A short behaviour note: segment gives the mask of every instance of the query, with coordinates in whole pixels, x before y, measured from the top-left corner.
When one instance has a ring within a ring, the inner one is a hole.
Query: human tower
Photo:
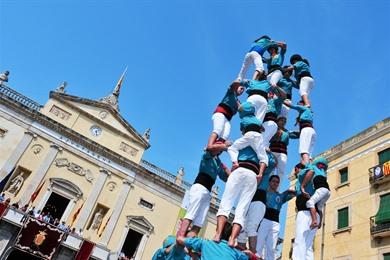
[[[229,86],[225,95],[212,114],[213,129],[200,162],[199,172],[189,192],[189,205],[176,236],[176,241],[171,239],[172,243],[165,243],[163,248],[155,253],[154,259],[261,259],[274,260],[279,230],[279,215],[282,205],[295,196],[298,212],[296,222],[296,231],[292,258],[298,260],[313,259],[312,245],[315,233],[320,226],[323,206],[330,195],[326,177],[327,161],[321,157],[313,160],[312,154],[316,138],[316,132],[313,126],[313,114],[309,97],[314,85],[308,60],[297,54],[290,56],[290,65],[283,66],[287,45],[265,35],[254,41],[249,51],[245,56],[242,67],[235,81]],[[215,183],[217,176],[226,184],[217,215],[217,225],[216,232],[212,240],[203,240],[197,236],[204,223],[210,204],[212,187]],[[278,191],[279,184],[284,175],[287,158],[287,148],[290,138],[299,140],[300,162],[294,167],[297,180],[295,190]],[[232,143],[229,139],[232,117],[239,112],[241,137]],[[300,131],[289,131],[284,128],[291,108],[299,112],[296,121]],[[227,150],[233,166],[229,169],[221,161],[218,155]],[[227,220],[235,202],[236,207],[231,229],[227,231]],[[292,102],[292,88],[298,89],[301,99],[295,106]],[[256,69],[251,79],[246,79],[247,70],[253,63]],[[244,92],[248,95],[245,101],[239,98]],[[267,64],[267,72],[263,69]],[[293,72],[295,80],[291,79]]]

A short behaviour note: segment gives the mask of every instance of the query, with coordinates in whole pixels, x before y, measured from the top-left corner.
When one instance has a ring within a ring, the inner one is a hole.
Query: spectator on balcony
[[[67,225],[66,227],[65,221],[63,221],[57,225],[57,228],[65,232],[69,231],[67,229]],[[58,220],[57,218],[56,221]]]
[[[41,210],[39,210],[35,212],[34,217],[38,219],[40,218],[41,214]]]
[[[0,198],[0,203],[3,203],[4,202],[6,198],[5,197],[5,193],[1,193]]]
[[[21,209],[21,211],[26,212],[28,208],[28,204],[25,204]]]

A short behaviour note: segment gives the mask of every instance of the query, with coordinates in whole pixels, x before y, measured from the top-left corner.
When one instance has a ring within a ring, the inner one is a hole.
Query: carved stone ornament
[[[71,114],[60,108],[54,105],[53,105],[50,110],[50,114],[51,113],[64,120],[68,120],[70,118]]]
[[[113,191],[116,189],[117,185],[115,182],[112,181],[107,184],[107,189],[112,192]]]
[[[137,155],[138,151],[137,149],[123,142],[121,142],[119,149],[129,154],[134,157]]]
[[[106,111],[101,111],[99,114],[100,119],[105,120],[103,119],[107,118],[108,114],[108,112]]]
[[[0,137],[4,137],[7,132],[8,132],[8,130],[0,127]]]
[[[40,153],[43,149],[43,146],[39,144],[36,144],[31,147],[32,152],[36,155]]]
[[[64,158],[59,158],[55,160],[54,163],[57,167],[67,167],[68,170],[81,176],[84,176],[88,182],[92,183],[94,179],[93,175],[91,170],[87,169],[85,169],[82,167],[72,162],[69,162],[68,159]]]

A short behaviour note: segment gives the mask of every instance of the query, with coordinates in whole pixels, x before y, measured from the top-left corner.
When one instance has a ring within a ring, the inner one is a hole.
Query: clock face
[[[102,130],[99,126],[95,125],[93,125],[90,129],[90,131],[92,135],[97,137],[98,136],[101,134]]]

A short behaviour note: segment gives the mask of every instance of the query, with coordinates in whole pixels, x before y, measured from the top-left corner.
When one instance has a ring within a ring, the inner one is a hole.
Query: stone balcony
[[[390,181],[390,161],[388,161],[388,162],[374,166],[370,168],[369,169],[369,181],[371,185],[375,188],[379,187],[379,185],[386,183]]]

